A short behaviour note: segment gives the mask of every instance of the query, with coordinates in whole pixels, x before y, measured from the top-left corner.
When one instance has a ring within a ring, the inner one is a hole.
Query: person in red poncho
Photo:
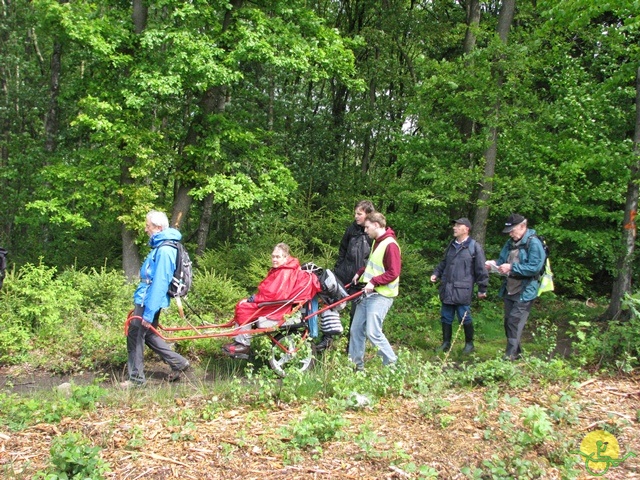
[[[259,284],[257,293],[246,299],[241,300],[236,306],[234,319],[237,326],[248,325],[259,318],[278,321],[292,310],[293,303],[262,306],[259,303],[279,300],[300,299],[307,299],[313,297],[320,289],[319,281],[316,276],[300,270],[300,264],[297,258],[290,256],[290,247],[284,243],[280,243],[275,246],[271,256],[272,267],[263,281]],[[239,358],[248,358],[250,351],[250,335],[241,334],[234,337],[234,342],[223,347],[223,351],[228,355]]]

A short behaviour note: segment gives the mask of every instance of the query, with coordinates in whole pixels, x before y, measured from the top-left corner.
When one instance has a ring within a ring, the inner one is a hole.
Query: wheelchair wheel
[[[286,370],[295,369],[301,372],[306,371],[313,367],[315,360],[311,344],[307,339],[296,333],[284,333],[279,334],[274,337],[278,344],[274,342],[271,348],[269,360],[269,364],[276,374],[282,377],[286,376]]]

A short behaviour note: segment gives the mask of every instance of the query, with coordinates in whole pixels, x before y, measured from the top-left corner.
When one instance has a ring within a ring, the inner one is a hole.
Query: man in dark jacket
[[[359,269],[365,265],[370,252],[372,241],[364,230],[364,223],[367,215],[376,210],[371,202],[367,200],[362,200],[355,205],[354,214],[354,221],[346,230],[340,244],[338,257],[333,271],[339,279],[344,285],[348,284]]]
[[[435,269],[430,279],[433,283],[440,280],[439,296],[442,303],[441,316],[443,343],[437,350],[447,352],[451,347],[454,316],[457,314],[458,318],[464,329],[465,335],[465,346],[462,353],[471,353],[474,349],[473,339],[474,333],[470,308],[473,295],[474,283],[478,285],[478,298],[485,298],[488,282],[488,273],[485,268],[485,255],[482,247],[469,236],[471,223],[467,217],[452,221],[454,238],[446,249],[444,258]]]
[[[361,200],[354,206],[354,221],[346,230],[341,241],[337,260],[333,272],[344,285],[349,284],[357,271],[366,265],[371,248],[372,240],[364,230],[364,223],[367,215],[375,211],[373,203],[368,200]],[[333,338],[342,332],[323,332],[323,338],[316,348],[321,351],[329,347],[333,341]],[[355,307],[352,306],[350,312],[350,329],[352,324]],[[347,292],[351,294],[357,291],[356,286],[351,286]]]

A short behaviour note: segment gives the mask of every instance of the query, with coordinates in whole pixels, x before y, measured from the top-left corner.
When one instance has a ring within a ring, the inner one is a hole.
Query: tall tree
[[[640,67],[636,73],[636,98],[635,102],[636,116],[633,143],[633,150],[636,160],[630,166],[630,176],[627,187],[622,234],[622,248],[617,267],[617,276],[613,284],[610,302],[606,311],[603,315],[604,319],[628,318],[629,311],[622,310],[622,302],[625,295],[632,293],[633,262],[635,249],[635,242],[637,234],[636,221],[638,206],[640,175]]]
[[[499,123],[501,105],[500,96],[503,86],[503,73],[499,64],[500,59],[496,57],[495,81],[497,96],[493,109],[493,119],[489,128],[489,146],[484,154],[484,173],[477,201],[477,208],[474,216],[472,231],[474,238],[484,246],[490,205],[490,198],[493,191],[493,185],[498,151]],[[513,22],[516,4],[515,0],[503,0],[498,19],[497,34],[502,44],[507,45],[509,33]]]

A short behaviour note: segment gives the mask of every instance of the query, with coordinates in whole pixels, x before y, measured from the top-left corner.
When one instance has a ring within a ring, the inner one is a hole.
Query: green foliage
[[[106,474],[112,471],[109,464],[100,457],[100,448],[91,445],[88,439],[78,432],[68,432],[53,439],[51,449],[51,466],[46,473],[39,474],[36,478],[41,478],[47,480],[61,480],[82,479],[99,480],[104,479]]]
[[[538,405],[533,405],[524,409],[521,415],[522,420],[525,430],[520,437],[520,443],[526,445],[539,445],[546,441],[553,433],[553,426],[549,416],[545,410]]]
[[[44,364],[49,371],[69,371],[75,369],[120,363],[124,362],[122,328],[127,310],[131,308],[132,290],[121,273],[104,269],[84,271],[69,269],[57,274],[56,269],[44,265],[36,266],[27,263],[6,281],[2,293],[4,298],[3,309],[0,313],[0,362],[9,364],[29,360],[35,365]]]
[[[27,264],[20,269],[14,279],[15,281],[6,286],[7,291],[4,295],[7,301],[2,313],[4,319],[11,319],[30,331],[37,334],[44,339],[55,333],[64,320],[65,314],[73,313],[81,298],[80,294],[68,282],[56,277],[56,269],[48,267],[42,263],[38,265]]]
[[[0,394],[0,423],[12,430],[21,430],[27,427],[41,422],[56,423],[66,417],[78,417],[87,411],[94,410],[97,402],[101,400],[106,394],[106,390],[96,385],[89,385],[85,386],[72,386],[70,398],[56,391],[50,396],[28,397],[21,397],[16,395]]]
[[[476,364],[462,365],[460,371],[455,373],[455,380],[461,384],[476,385],[486,385],[505,384],[512,387],[524,386],[530,382],[522,373],[515,363],[502,360],[502,357]]]
[[[218,271],[199,268],[194,274],[192,290],[188,298],[188,301],[195,311],[199,313],[204,320],[208,318],[213,320],[228,319],[232,316],[235,304],[242,298],[247,296],[246,291],[239,286],[237,282],[233,280],[226,274]]]
[[[205,214],[214,218],[206,245],[223,251],[228,240],[239,255],[202,267],[226,275],[248,290],[254,287],[261,255],[279,241],[288,241],[300,259],[331,267],[355,200],[369,196],[397,230],[406,258],[402,288],[413,305],[433,296],[423,276],[438,260],[450,234],[448,219],[461,215],[474,216],[491,128],[498,128],[498,154],[487,223],[486,250],[494,253],[504,241],[499,227],[507,213],[518,209],[551,241],[558,294],[587,297],[608,292],[620,249],[619,232],[629,165],[633,162],[634,76],[639,53],[637,19],[633,2],[595,4],[585,0],[520,5],[507,44],[496,40],[497,6],[491,3],[476,28],[473,48],[462,52],[467,13],[459,2],[432,2],[419,8],[401,3],[369,2],[349,14],[322,4],[278,1],[266,5],[205,3],[187,6],[175,1],[147,5],[145,25],[133,26],[130,4],[31,2],[20,0],[7,5],[0,70],[21,73],[7,76],[0,122],[6,129],[0,179],[6,207],[0,214],[4,228],[1,240],[20,266],[40,259],[61,271],[68,266],[121,268],[122,226],[138,232],[141,215],[151,207],[172,211],[190,195],[194,200],[182,217],[182,229],[190,238]],[[11,351],[25,350],[23,338],[18,334]],[[501,86],[496,86],[495,71],[502,72]]]
[[[301,419],[291,423],[280,430],[280,434],[284,439],[288,440],[293,447],[302,449],[304,448],[317,447],[326,442],[341,437],[341,429],[349,423],[340,414],[329,414],[322,411],[309,408]]]
[[[568,333],[573,339],[572,347],[573,357],[578,365],[615,370],[621,372],[628,373],[639,366],[640,350],[640,340],[637,335],[630,335],[629,332],[636,332],[640,327],[640,298],[637,294],[625,297],[624,306],[631,312],[631,318],[626,321],[613,320],[608,322],[597,322],[579,318],[570,322],[572,330]]]
[[[580,369],[575,366],[571,359],[566,359],[559,357],[549,359],[530,356],[523,365],[527,373],[538,380],[543,383],[551,383],[567,381],[577,381],[584,377],[585,373]]]

